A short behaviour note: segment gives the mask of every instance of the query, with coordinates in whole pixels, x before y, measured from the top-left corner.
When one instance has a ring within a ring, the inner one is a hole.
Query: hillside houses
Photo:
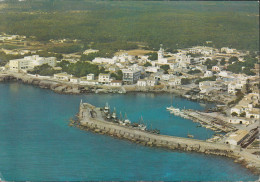
[[[250,93],[245,96],[244,97],[240,102],[230,109],[230,111],[231,115],[235,118],[239,116],[242,117],[250,119],[259,119],[260,115],[259,100],[259,94],[254,93]]]

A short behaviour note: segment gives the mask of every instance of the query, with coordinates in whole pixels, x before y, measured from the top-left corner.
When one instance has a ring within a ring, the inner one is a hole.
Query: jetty
[[[178,116],[183,117],[183,118],[192,120],[192,121],[200,123],[199,128],[200,126],[205,127],[211,129],[215,131],[227,132],[231,132],[236,130],[236,128],[228,123],[218,118],[211,116],[207,115],[209,114],[203,112],[190,109],[183,109],[175,108],[171,106],[166,108],[170,113],[176,115],[174,116]]]
[[[173,136],[164,135],[143,130],[139,128],[133,127],[129,125],[123,125],[119,123],[114,122],[110,122],[104,118],[104,108],[96,107],[88,103],[81,102],[79,107],[78,120],[78,124],[77,126],[81,129],[111,136],[122,139],[125,139],[130,141],[148,146],[155,147],[160,147],[167,148],[173,150],[178,150],[200,152],[200,153],[209,154],[219,155],[229,157],[242,164],[254,172],[260,174],[260,160],[257,156],[252,154],[245,149],[243,149],[239,146],[232,145],[223,143],[211,142],[189,138],[185,138]]]

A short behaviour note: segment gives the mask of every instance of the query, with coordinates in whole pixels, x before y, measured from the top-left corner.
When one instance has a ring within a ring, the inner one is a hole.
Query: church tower
[[[160,44],[160,50],[158,52],[158,60],[159,60],[163,59],[164,55],[164,49],[161,47],[164,45]]]

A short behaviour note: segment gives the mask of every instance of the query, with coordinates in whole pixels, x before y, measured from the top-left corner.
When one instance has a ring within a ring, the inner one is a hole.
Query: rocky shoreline
[[[122,94],[129,93],[169,93],[186,99],[203,103],[212,103],[223,104],[227,102],[218,97],[198,97],[196,94],[192,95],[187,95],[187,93],[192,92],[192,89],[188,90],[181,87],[176,88],[172,89],[167,89],[164,87],[159,88],[150,87],[143,89],[133,86],[112,87],[108,86],[104,86],[100,85],[96,86],[82,85],[69,82],[55,80],[51,79],[32,77],[28,75],[19,73],[0,73],[0,82],[18,82],[31,85],[45,89],[49,89],[57,93],[62,94],[77,94],[100,93],[118,93]]]

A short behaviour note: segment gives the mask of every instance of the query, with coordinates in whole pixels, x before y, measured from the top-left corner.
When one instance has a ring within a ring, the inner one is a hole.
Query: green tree
[[[238,116],[243,117],[247,116],[246,115],[246,114],[247,113],[243,112]]]
[[[233,113],[231,114],[234,118],[234,116],[238,116],[239,115],[235,112],[231,112]]]
[[[192,74],[190,75],[201,73],[201,71],[197,69],[193,70],[188,71],[188,74]]]
[[[207,67],[207,69],[211,69],[213,65],[214,66],[217,65],[218,61],[214,59],[215,60],[212,60],[208,58],[207,58],[205,62],[204,61],[204,65],[208,66]]]
[[[153,65],[149,62],[146,62],[144,65],[144,67],[152,66]]]
[[[149,55],[148,59],[154,61],[154,60],[158,60],[158,56],[157,52],[154,52],[146,54]]]
[[[220,65],[225,65],[226,63],[225,58],[222,58],[220,62]]]
[[[237,62],[238,60],[238,58],[234,56],[232,56],[231,58],[230,56],[228,63],[229,61],[229,65],[230,64],[234,62]]]
[[[170,69],[169,65],[163,65],[159,67],[164,70],[164,74],[168,74],[168,70]]]

